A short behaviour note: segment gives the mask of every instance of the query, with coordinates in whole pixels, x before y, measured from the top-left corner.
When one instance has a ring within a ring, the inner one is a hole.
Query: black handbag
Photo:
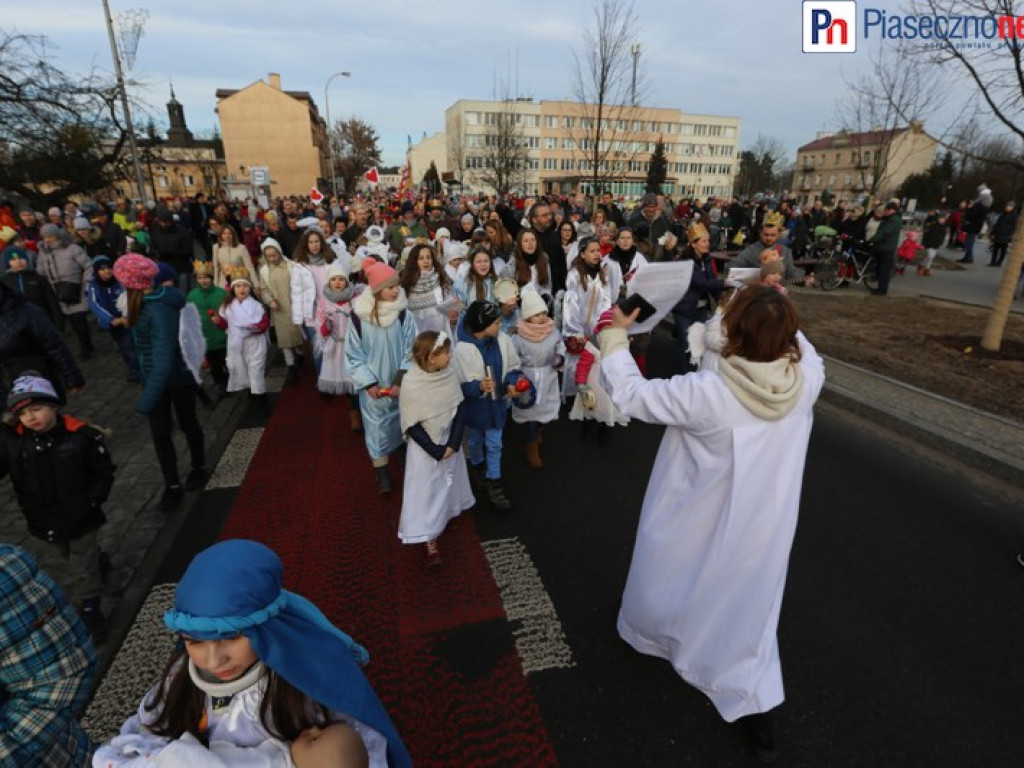
[[[82,297],[82,284],[80,283],[65,281],[57,281],[54,287],[59,302],[66,304],[76,304],[80,302]]]

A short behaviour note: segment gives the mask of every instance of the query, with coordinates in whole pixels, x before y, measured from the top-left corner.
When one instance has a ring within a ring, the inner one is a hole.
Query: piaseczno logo
[[[855,0],[804,0],[802,7],[802,50],[806,53],[852,53],[856,51],[857,29],[857,9]]]

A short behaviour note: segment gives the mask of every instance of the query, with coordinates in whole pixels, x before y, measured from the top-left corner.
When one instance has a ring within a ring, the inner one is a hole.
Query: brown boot
[[[543,465],[539,450],[539,442],[532,442],[526,443],[526,454],[528,466],[533,469],[539,469],[543,468]]]
[[[357,408],[352,408],[350,411],[350,428],[352,432],[362,432],[363,427],[360,410]]]
[[[918,266],[916,272],[917,275],[920,276],[922,275],[924,271],[924,267],[922,266]]]
[[[926,267],[923,271],[923,276],[931,276],[931,269]]]

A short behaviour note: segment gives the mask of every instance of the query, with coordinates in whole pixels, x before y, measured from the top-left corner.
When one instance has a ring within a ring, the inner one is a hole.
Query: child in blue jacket
[[[466,434],[471,473],[478,486],[482,486],[495,510],[511,511],[512,505],[501,484],[501,462],[502,438],[510,401],[521,395],[516,386],[522,377],[520,359],[508,336],[501,332],[502,313],[498,305],[490,301],[475,301],[467,309],[458,327],[455,357],[460,382],[465,399]]]
[[[108,332],[118,348],[127,368],[126,381],[131,382],[140,382],[139,364],[132,335],[127,325],[127,320],[117,305],[119,297],[124,293],[124,289],[113,275],[113,263],[109,257],[101,255],[92,259],[94,277],[87,286],[87,298],[90,309],[97,318],[99,328]]]

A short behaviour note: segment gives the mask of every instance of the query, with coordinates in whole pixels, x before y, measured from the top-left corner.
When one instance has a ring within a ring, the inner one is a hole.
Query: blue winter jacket
[[[459,343],[466,343],[474,345],[483,357],[484,366],[490,366],[497,389],[497,399],[480,391],[480,380],[473,380],[462,383],[461,388],[466,399],[465,404],[466,427],[484,430],[502,428],[506,421],[509,403],[503,396],[506,387],[515,384],[519,379],[520,371],[504,371],[503,362],[497,337],[478,339],[466,330],[460,320],[457,329],[457,338]]]
[[[146,416],[154,410],[168,388],[173,387],[195,386],[195,380],[185,364],[180,350],[179,337],[179,324],[180,312],[185,304],[185,297],[175,288],[164,286],[143,297],[141,314],[132,329],[139,361],[140,371],[144,384],[143,391],[137,403],[137,410]]]
[[[87,286],[87,298],[90,309],[97,318],[99,328],[103,330],[110,330],[112,320],[122,316],[116,305],[119,296],[124,293],[124,289],[117,280],[112,278],[106,282],[101,282],[97,276]]]

